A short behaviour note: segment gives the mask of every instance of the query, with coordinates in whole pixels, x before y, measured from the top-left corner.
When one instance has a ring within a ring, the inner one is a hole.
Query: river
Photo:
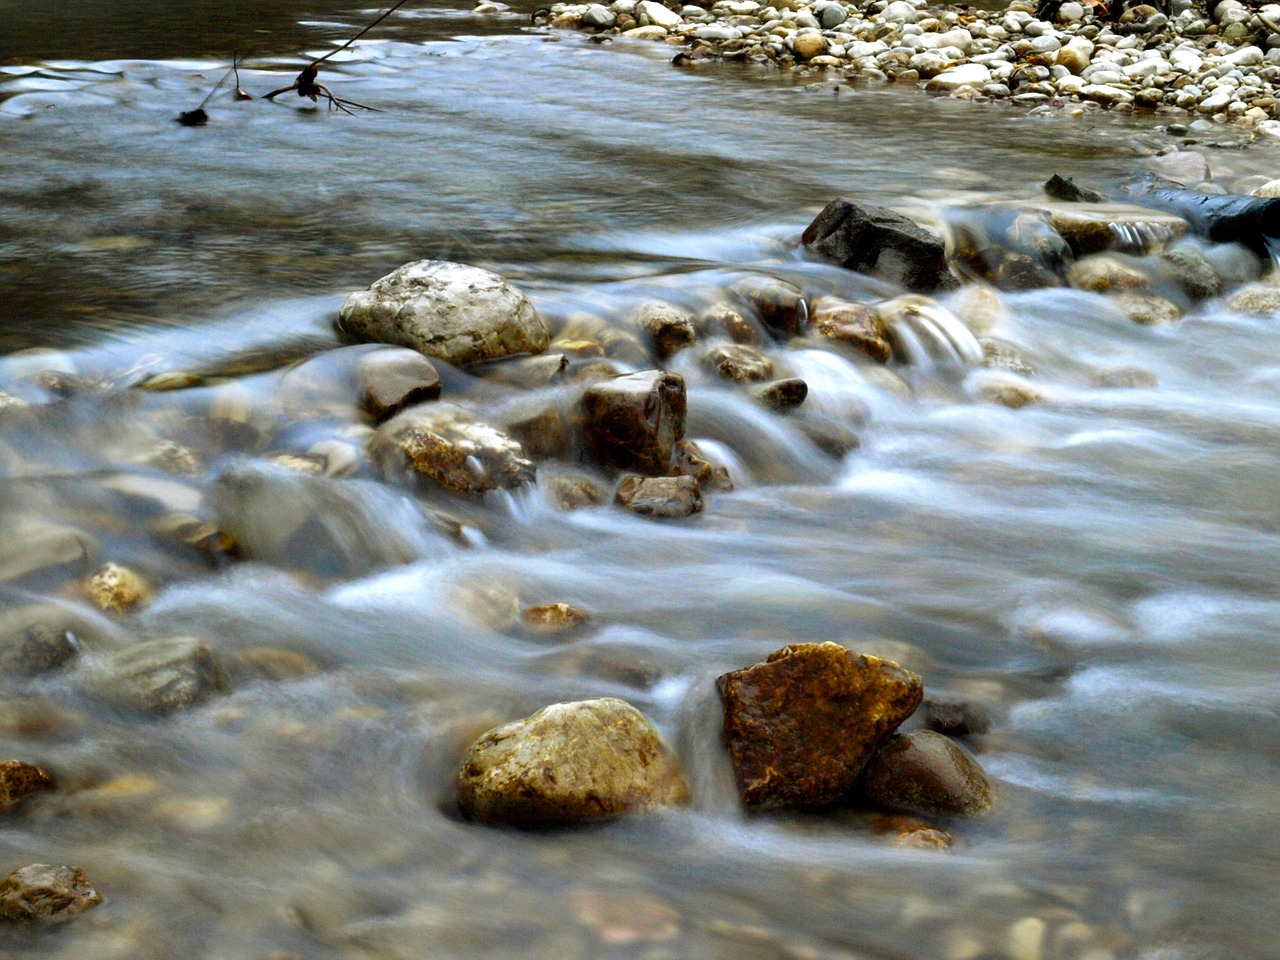
[[[1048,402],[1016,410],[978,401],[949,357],[896,368],[888,377],[816,346],[783,351],[817,414],[855,427],[862,447],[838,459],[689,362],[690,432],[729,465],[737,486],[691,522],[652,524],[606,508],[561,514],[534,492],[467,513],[465,542],[412,530],[414,563],[340,576],[314,556],[214,565],[155,536],[156,502],[135,454],[156,436],[230,409],[256,432],[242,463],[350,438],[356,425],[305,409],[312,375],[322,383],[341,299],[407,261],[428,257],[482,265],[515,281],[554,324],[583,311],[610,317],[651,296],[701,303],[745,272],[763,271],[816,291],[866,298],[886,292],[875,281],[799,258],[793,241],[828,199],[850,195],[936,222],[946,205],[1032,197],[1055,171],[1102,184],[1132,173],[1173,140],[1149,115],[1028,116],[1026,107],[952,101],[891,85],[851,85],[724,64],[677,69],[666,45],[553,34],[527,27],[534,4],[483,15],[440,3],[412,3],[323,73],[336,93],[383,110],[350,118],[297,101],[212,99],[204,128],[172,122],[202,101],[238,47],[243,87],[260,97],[372,16],[336,3],[165,2],[8,4],[0,50],[0,386],[49,367],[126,385],[157,373],[198,370],[207,385],[169,393],[84,389],[33,418],[0,422],[0,561],[23,554],[27,530],[70,525],[158,584],[154,603],[127,617],[91,613],[62,566],[9,580],[0,590],[6,609],[37,602],[74,607],[88,624],[82,660],[130,639],[195,633],[227,656],[264,645],[304,656],[322,669],[278,683],[247,679],[199,709],[144,723],[83,698],[73,669],[4,684],[0,754],[47,765],[64,788],[0,824],[0,874],[29,862],[75,863],[107,900],[57,931],[0,930],[0,958],[161,960],[533,957],[1202,960],[1275,956],[1280,754],[1280,484],[1280,337],[1273,322],[1209,300],[1172,326],[1137,327],[1091,296],[1063,289],[999,294],[996,336],[1020,349]],[[714,678],[792,642],[827,640],[899,656],[931,689],[971,697],[994,711],[994,728],[973,745],[998,790],[992,815],[955,826],[950,853],[892,847],[855,812],[757,818],[740,812],[721,754]],[[683,757],[696,797],[690,810],[579,831],[515,832],[461,822],[448,787],[464,745],[482,729],[561,700],[620,695],[650,715]],[[1279,172],[1275,152],[1226,127],[1198,136],[1220,183]],[[591,611],[590,628],[562,643],[513,627],[512,609],[560,600]],[[405,496],[364,479],[363,503],[331,502],[387,536],[404,532]],[[155,495],[196,513],[230,446],[202,433],[202,469]],[[1101,390],[1096,373],[1121,366],[1150,371],[1158,387]],[[309,490],[271,472],[265,516]],[[459,374],[445,382],[482,406],[506,404]],[[322,354],[289,373],[280,362]]]

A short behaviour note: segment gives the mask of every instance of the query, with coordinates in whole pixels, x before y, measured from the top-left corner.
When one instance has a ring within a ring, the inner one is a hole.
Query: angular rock
[[[603,504],[606,499],[606,492],[593,480],[587,477],[568,475],[559,475],[551,477],[544,482],[540,481],[540,486],[545,486],[547,495],[556,508],[565,512]]]
[[[664,301],[649,301],[639,305],[635,310],[632,317],[633,322],[649,336],[659,361],[665,362],[681,350],[696,342],[698,336],[694,315],[684,308]]]
[[[807,398],[808,388],[806,381],[799,378],[787,378],[766,383],[754,390],[753,395],[760,403],[773,410],[782,411],[794,409],[802,405]]]
[[[753,322],[745,318],[737,308],[723,302],[711,305],[702,311],[698,318],[699,328],[711,336],[723,336],[736,343],[751,345],[760,343],[762,339],[759,329]]]
[[[762,324],[774,335],[782,338],[801,335],[808,316],[808,309],[802,291],[793,284],[772,277],[761,275],[752,275],[734,283],[730,289],[759,317]]]
[[[825,295],[814,302],[811,317],[813,328],[823,337],[847,344],[879,363],[885,363],[892,357],[892,349],[884,323],[878,314],[868,306]]]
[[[76,635],[74,618],[58,607],[33,605],[6,610],[0,615],[0,674],[33,675],[55,669],[75,656],[79,647]]]
[[[763,381],[773,376],[773,363],[762,351],[750,346],[735,343],[718,345],[707,350],[703,357],[704,363],[717,373],[722,379],[737,383]]]
[[[907,218],[888,209],[841,198],[830,202],[805,230],[801,242],[809,250],[848,269],[871,274],[912,290],[926,293],[955,286],[956,282],[947,265],[943,241]]]
[[[440,376],[428,359],[416,351],[405,348],[380,350],[362,356],[355,366],[355,372],[360,405],[367,411],[376,423],[380,423],[410,406],[438,399],[442,389]]]
[[[1045,192],[1050,198],[1067,202],[1101,203],[1106,201],[1106,197],[1096,191],[1076,184],[1072,178],[1054,174],[1043,186]],[[1062,51],[1059,51],[1059,63],[1076,74],[1088,64],[1088,55],[1075,51],[1084,58],[1083,63],[1076,68],[1070,63],[1063,63]]]
[[[924,730],[894,737],[883,746],[864,771],[862,787],[865,798],[879,807],[922,814],[972,816],[986,812],[992,803],[990,781],[975,759],[963,748],[942,734]]]
[[[21,923],[61,923],[84,911],[102,903],[103,899],[80,870],[72,867],[43,864],[32,864],[15,871],[0,881],[0,920]]]
[[[628,476],[621,481],[615,496],[615,502],[626,509],[643,517],[651,519],[679,519],[701,512],[704,506],[698,481],[691,476],[659,477],[646,477]]]
[[[402,413],[380,427],[370,443],[370,455],[387,470],[407,467],[416,475],[428,478],[450,490],[468,496],[478,496],[496,488],[513,489],[535,480],[535,469],[515,440],[491,426],[476,420],[462,408],[452,404],[437,403]]]
[[[924,689],[920,678],[890,661],[858,654],[836,643],[790,645],[776,652],[761,663],[720,676],[717,683],[724,709],[724,737],[743,804],[766,809],[817,807],[837,801],[855,786],[863,769],[880,745],[919,705]]]
[[[52,791],[56,786],[54,778],[37,765],[15,760],[0,761],[0,812],[6,811],[14,807],[26,797],[34,793]]]
[[[537,633],[548,635],[563,633],[581,626],[590,619],[586,612],[569,604],[560,602],[539,605],[526,608],[520,616],[525,627]]]
[[[481,822],[527,825],[583,823],[611,819],[631,812],[659,806],[687,804],[690,792],[679,760],[665,744],[646,717],[628,703],[611,697],[549,706],[526,718],[491,730],[474,741],[456,778],[463,813]]]
[[[225,674],[213,650],[204,641],[190,637],[175,637],[141,642],[112,654],[107,660],[100,674],[91,681],[89,691],[123,709],[152,714],[162,715],[191,707],[228,688]]]
[[[424,260],[406,264],[376,282],[367,290],[350,295],[339,312],[342,329],[357,340],[402,345],[458,366],[526,353],[538,353],[548,348],[548,332],[530,300],[501,277],[476,267],[444,261]]]
[[[671,472],[671,476],[689,476],[697,480],[700,488],[724,492],[733,490],[733,484],[727,469],[722,465],[713,463],[695,442],[687,440],[682,440],[676,444],[676,451]]]
[[[686,410],[686,396],[683,378],[675,374],[654,370],[626,375],[594,384],[587,388],[582,399],[584,444],[589,458],[600,465],[652,475],[662,475],[668,471],[674,443],[683,438]]]
[[[141,575],[130,569],[115,563],[107,563],[84,582],[84,591],[99,608],[106,611],[126,612],[151,600],[152,591],[149,583]]]

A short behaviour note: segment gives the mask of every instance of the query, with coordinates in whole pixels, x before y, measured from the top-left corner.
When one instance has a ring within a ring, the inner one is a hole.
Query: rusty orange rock
[[[775,652],[762,663],[721,676],[717,682],[724,709],[724,737],[743,804],[750,807],[777,809],[823,806],[840,799],[854,787],[860,773],[885,739],[918,707],[924,693],[921,678],[890,661],[854,652],[836,643],[794,644]]]

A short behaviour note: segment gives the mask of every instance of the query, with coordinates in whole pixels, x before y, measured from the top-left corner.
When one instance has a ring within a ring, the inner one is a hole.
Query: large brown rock
[[[868,800],[879,807],[923,814],[975,815],[987,812],[991,803],[991,789],[989,779],[971,754],[948,737],[930,730],[922,730],[891,738],[867,766],[863,776],[863,792]]]
[[[762,324],[776,337],[785,338],[802,334],[808,315],[808,307],[801,290],[793,284],[769,276],[754,275],[736,282],[731,289],[759,318]]]
[[[598,464],[652,476],[666,474],[669,468],[674,444],[683,438],[687,403],[683,378],[675,374],[652,370],[622,376],[593,384],[585,390],[582,401],[584,444],[589,457]]]
[[[683,307],[663,301],[648,301],[639,305],[634,311],[633,322],[649,336],[658,360],[664,362],[686,347],[697,341],[697,332],[695,319],[692,313]]]
[[[460,494],[476,497],[496,488],[513,489],[535,480],[535,468],[518,442],[490,425],[480,422],[457,405],[437,403],[402,413],[380,427],[370,443],[370,454],[388,473],[405,468]]]
[[[492,729],[473,743],[456,778],[462,811],[480,822],[519,824],[568,824],[610,819],[629,812],[664,805],[686,804],[690,793],[679,759],[671,752],[647,718],[631,705],[614,697],[550,705],[527,718]]]
[[[530,300],[500,276],[475,267],[444,261],[424,260],[406,264],[376,282],[367,290],[351,294],[340,311],[342,329],[357,340],[402,345],[459,366],[547,349],[549,333]]]
[[[26,797],[37,792],[52,791],[55,787],[55,781],[46,771],[36,765],[15,760],[0,761],[0,813],[15,806]]]
[[[840,799],[856,785],[860,773],[881,744],[919,705],[923,692],[922,679],[888,660],[856,653],[833,642],[789,645],[774,653],[762,663],[723,675],[717,682],[724,709],[724,738],[744,805],[770,809],[822,806]]]
[[[78,868],[40,864],[31,864],[15,871],[0,881],[0,920],[21,923],[60,923],[103,902],[102,897]]]
[[[803,233],[801,242],[809,251],[849,269],[874,275],[912,290],[927,293],[955,286],[956,282],[948,267],[942,240],[904,216],[887,209],[842,198],[828,204]]]

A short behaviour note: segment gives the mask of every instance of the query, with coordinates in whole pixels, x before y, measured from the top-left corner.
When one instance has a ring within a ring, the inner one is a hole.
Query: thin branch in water
[[[208,116],[204,108],[227,79],[236,70],[234,59],[233,66],[225,72],[196,109],[181,113],[175,120],[185,126],[197,126],[207,124]]]
[[[234,93],[235,99],[242,101],[255,99],[241,87],[238,71],[238,51],[233,54],[233,70],[235,74],[235,79],[236,85]]]

